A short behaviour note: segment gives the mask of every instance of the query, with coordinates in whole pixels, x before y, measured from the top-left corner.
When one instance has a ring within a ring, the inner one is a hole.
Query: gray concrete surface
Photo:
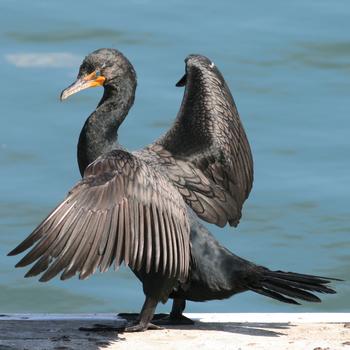
[[[323,350],[350,349],[350,313],[324,313],[270,314],[264,313],[254,314],[240,313],[236,314],[186,314],[197,322],[192,326],[170,326],[162,330],[148,331],[144,333],[122,333],[115,331],[107,331],[101,330],[96,332],[88,329],[97,324],[109,325],[116,328],[124,326],[125,321],[112,314],[79,314],[75,315],[39,314],[8,314],[0,315],[0,350],[71,350],[82,349],[86,350],[109,349],[147,350],[152,349],[172,350],[191,349],[211,350],[232,349],[240,350],[251,349],[284,349]]]

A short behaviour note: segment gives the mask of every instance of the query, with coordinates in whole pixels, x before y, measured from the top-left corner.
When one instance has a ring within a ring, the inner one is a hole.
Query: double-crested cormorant
[[[236,293],[250,290],[282,301],[296,303],[287,296],[312,301],[320,301],[317,297],[305,290],[329,293],[335,292],[326,286],[330,279],[292,273],[274,272],[237,257],[220,245],[197,220],[195,214],[207,221],[221,226],[238,224],[243,203],[249,194],[253,179],[253,163],[249,145],[231,94],[221,74],[214,64],[204,56],[191,55],[186,58],[186,73],[177,85],[185,87],[184,99],[174,125],[167,133],[153,144],[142,150],[130,153],[117,143],[117,131],[135,100],[136,74],[130,62],[118,51],[111,49],[100,49],[87,56],[82,63],[76,82],[62,92],[61,100],[88,87],[104,86],[104,94],[96,109],[86,121],[80,135],[78,145],[78,164],[83,178],[71,189],[66,198],[10,255],[18,254],[35,244],[33,249],[15,266],[21,267],[35,262],[25,277],[37,275],[44,272],[39,281],[47,281],[62,272],[61,279],[67,279],[78,273],[81,279],[88,278],[98,267],[103,273],[114,263],[116,269],[124,261],[142,282],[146,299],[136,324],[125,329],[129,331],[140,331],[148,328],[158,302],[175,298],[171,318],[181,318],[186,299],[199,301],[226,298]]]

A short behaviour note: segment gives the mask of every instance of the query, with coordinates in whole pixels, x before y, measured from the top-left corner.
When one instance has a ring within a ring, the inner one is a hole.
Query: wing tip
[[[8,253],[7,252],[7,256],[13,256],[17,255],[21,253],[27,249],[27,247],[22,247],[22,243],[16,247]]]

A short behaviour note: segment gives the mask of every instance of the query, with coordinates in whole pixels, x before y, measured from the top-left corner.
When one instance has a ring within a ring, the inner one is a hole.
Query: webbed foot
[[[125,327],[124,332],[140,332],[148,330],[162,330],[163,328],[159,326],[152,323],[145,324],[141,323],[139,323]]]

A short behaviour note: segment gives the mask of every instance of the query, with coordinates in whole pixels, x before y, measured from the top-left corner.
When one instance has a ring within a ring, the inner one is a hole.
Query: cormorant
[[[135,100],[136,74],[131,64],[118,50],[100,49],[85,57],[75,82],[61,93],[62,100],[79,91],[93,86],[104,86],[104,94],[96,109],[86,121],[80,134],[78,145],[78,164],[83,178],[69,192],[65,200],[20,244],[8,255],[15,255],[36,244],[15,267],[21,267],[36,262],[27,273],[26,278],[44,272],[39,281],[47,281],[60,273],[63,280],[78,274],[81,279],[89,277],[98,267],[103,273],[113,264],[117,268],[124,261],[142,282],[146,299],[136,324],[126,328],[127,331],[141,331],[149,328],[158,301],[164,302],[170,297],[175,299],[171,319],[181,318],[186,299],[199,301],[226,298],[236,293],[249,290],[286,302],[296,303],[287,296],[318,302],[318,297],[304,290],[331,293],[335,291],[325,286],[332,279],[284,272],[272,272],[236,256],[220,245],[198,221],[195,214],[208,222],[223,226],[227,223],[236,226],[240,219],[242,206],[251,189],[253,178],[253,163],[249,145],[230,91],[217,67],[206,57],[192,54],[186,58],[186,73],[177,85],[185,87],[184,99],[174,125],[163,137],[142,150],[130,153],[117,142],[117,131]]]

